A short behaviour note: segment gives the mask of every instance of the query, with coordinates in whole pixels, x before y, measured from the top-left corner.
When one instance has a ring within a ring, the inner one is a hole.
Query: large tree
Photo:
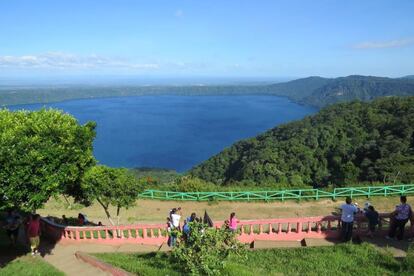
[[[143,191],[144,186],[129,169],[121,168],[112,168],[101,165],[90,168],[85,174],[82,183],[82,189],[84,194],[89,201],[96,200],[103,208],[108,219],[112,225],[114,225],[113,216],[110,211],[110,206],[114,206],[116,209],[117,224],[119,224],[120,214],[121,208],[128,208],[134,205],[138,197],[139,193]]]
[[[95,136],[95,123],[90,122],[81,126],[74,117],[61,111],[50,109],[44,109],[37,111],[19,111],[13,112],[3,109],[0,113],[0,208],[15,207],[30,211],[40,208],[52,195],[61,194],[67,194],[79,197],[81,179],[85,170],[96,163],[92,151],[92,143]]]

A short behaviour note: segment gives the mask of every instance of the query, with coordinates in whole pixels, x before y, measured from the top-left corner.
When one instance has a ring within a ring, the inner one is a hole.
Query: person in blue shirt
[[[187,221],[187,223],[195,221],[196,217],[196,213],[193,212],[191,215],[192,216],[190,216],[186,219]]]
[[[184,220],[184,223],[182,231],[184,235],[184,238],[187,239],[190,233],[190,227],[187,221],[188,220]]]

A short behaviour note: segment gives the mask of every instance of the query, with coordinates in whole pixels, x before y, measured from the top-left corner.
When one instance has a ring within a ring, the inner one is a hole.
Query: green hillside
[[[371,182],[375,181],[388,182],[398,181],[407,182],[414,180],[414,97],[390,97],[378,99],[370,103],[356,102],[333,105],[312,116],[274,128],[254,138],[243,140],[237,143],[190,170],[190,174],[215,183],[227,185],[233,182],[246,182],[262,185],[270,183],[287,183],[291,186],[306,184],[321,187],[331,184],[340,186],[357,182]]]
[[[378,97],[391,96],[414,96],[414,79],[396,79],[379,77],[363,76],[349,76],[330,80],[327,84],[314,90],[311,94],[302,98],[298,101],[314,106],[321,107],[332,104],[342,102],[348,102],[353,100],[370,101]]]

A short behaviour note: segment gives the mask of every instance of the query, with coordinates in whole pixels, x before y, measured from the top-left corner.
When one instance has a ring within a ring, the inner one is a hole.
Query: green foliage
[[[64,193],[75,196],[79,196],[79,188],[80,180],[85,170],[95,163],[92,151],[92,143],[95,136],[95,124],[91,123],[81,126],[74,117],[57,110],[49,109],[43,109],[35,112],[23,111],[11,112],[7,110],[0,110],[0,208],[14,206],[28,211],[32,211],[39,208],[53,195]]]
[[[120,208],[128,208],[134,205],[139,193],[143,191],[143,183],[139,182],[135,175],[127,169],[121,168],[111,168],[100,164],[89,169],[84,175],[81,186],[86,199],[89,201],[97,200],[104,210],[109,220],[113,224],[112,218],[109,212],[109,208],[111,205],[117,207],[117,216],[119,221]]]
[[[169,188],[173,191],[189,192],[210,191],[215,191],[217,187],[218,186],[211,183],[210,183],[196,177],[188,176],[182,176],[177,178],[171,183],[167,186],[165,186],[165,188]]]
[[[178,177],[181,175],[174,170],[165,169],[159,168],[152,168],[143,167],[139,168],[135,168],[130,170],[135,174],[138,179],[142,179],[148,183],[148,185],[157,186],[172,182],[173,181]]]
[[[171,262],[179,265],[185,272],[197,275],[220,275],[226,261],[231,255],[235,255],[239,258],[243,258],[245,254],[245,247],[237,241],[235,234],[226,229],[209,228],[204,223],[192,222],[189,225],[191,230],[189,236],[172,249]]]
[[[346,104],[338,104],[322,110],[317,114],[298,121],[279,126],[254,138],[239,142],[191,170],[190,174],[210,182],[228,185],[234,182],[248,181],[261,185],[265,183],[288,183],[291,188],[309,185],[316,187],[324,187],[328,185],[343,186],[364,182],[370,183],[375,182],[391,183],[396,182],[408,183],[414,180],[414,97],[399,98],[394,97],[375,100],[371,103],[354,102]]]

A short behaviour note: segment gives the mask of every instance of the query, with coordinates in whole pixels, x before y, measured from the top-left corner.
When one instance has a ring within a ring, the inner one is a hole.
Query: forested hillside
[[[376,100],[370,103],[356,102],[333,105],[322,110],[317,114],[292,123],[285,124],[270,130],[252,139],[242,140],[201,164],[192,169],[189,173],[194,176],[219,184],[227,185],[233,182],[247,182],[262,185],[272,183],[287,183],[291,186],[306,184],[321,187],[331,184],[338,186],[360,182],[410,182],[414,180],[414,97],[389,97]]]
[[[348,102],[354,100],[369,101],[379,97],[390,96],[414,96],[414,79],[407,78],[397,79],[366,76],[350,76],[346,77],[332,79],[325,85],[316,89],[309,95],[299,100],[301,102],[317,107],[321,107],[340,102]]]

